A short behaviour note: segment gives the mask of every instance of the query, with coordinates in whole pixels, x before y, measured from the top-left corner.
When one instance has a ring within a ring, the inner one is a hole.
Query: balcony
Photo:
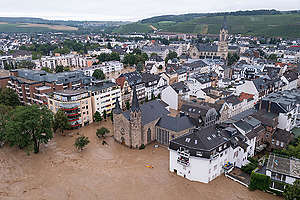
[[[177,163],[178,163],[186,167],[188,167],[190,165],[189,158],[180,157],[177,159]]]

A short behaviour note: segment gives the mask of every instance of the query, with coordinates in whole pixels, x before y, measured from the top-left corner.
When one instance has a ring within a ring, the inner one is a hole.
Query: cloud
[[[119,0],[53,0],[49,1],[33,0],[24,0],[20,2],[20,0],[10,0],[1,3],[1,16],[16,17],[41,17],[49,19],[98,20],[128,20],[133,21],[149,17],[160,15],[172,14],[218,12],[243,10],[262,9],[293,10],[300,9],[299,0],[263,0],[265,1],[257,0],[212,0],[208,1],[198,0]]]

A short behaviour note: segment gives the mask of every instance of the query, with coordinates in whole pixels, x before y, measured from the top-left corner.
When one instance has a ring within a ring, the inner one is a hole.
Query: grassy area
[[[133,32],[142,33],[147,33],[153,30],[150,26],[150,24],[135,23],[131,23],[131,24],[124,25],[119,27],[120,28],[115,29],[114,32],[119,33],[135,33]]]
[[[239,16],[228,16],[227,20],[230,33],[235,34],[242,34],[258,36],[266,36],[273,37],[271,36],[290,37],[294,38],[296,37],[300,37],[300,22],[300,14],[283,14],[279,15],[261,15]],[[223,22],[223,16],[204,16],[202,17],[198,17],[184,22],[164,21],[152,24],[146,23],[134,23],[122,26],[116,30],[118,31],[116,32],[123,33],[125,29],[125,33],[134,32],[149,32],[148,26],[152,25],[162,31],[170,32],[191,33],[218,34]]]
[[[44,32],[56,30],[59,31],[68,31],[75,30],[75,28],[67,26],[56,25],[38,24],[33,24],[15,23],[0,23],[0,32],[4,32],[8,33],[11,32]]]

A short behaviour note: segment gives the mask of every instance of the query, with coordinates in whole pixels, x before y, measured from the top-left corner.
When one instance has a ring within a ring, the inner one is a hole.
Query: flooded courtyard
[[[251,192],[245,187],[222,176],[208,184],[204,184],[195,182],[191,182],[168,171],[168,160],[169,156],[167,148],[163,147],[155,148],[151,145],[142,150],[132,150],[115,142],[112,137],[107,137],[105,140],[109,145],[102,145],[102,139],[98,139],[95,134],[100,125],[96,123],[89,126],[73,132],[65,136],[56,135],[54,139],[47,145],[41,147],[41,151],[38,155],[32,154],[28,155],[19,149],[6,147],[0,149],[0,200],[26,199],[31,200],[56,200],[79,199],[90,200],[109,199],[113,200],[118,199],[137,199],[152,200],[156,199],[171,200],[193,199],[214,200],[275,200],[281,198],[259,191]],[[78,152],[74,147],[74,142],[78,134],[88,136],[91,142],[83,152]],[[111,129],[111,122],[102,122],[101,125]],[[146,166],[154,166],[150,169]]]

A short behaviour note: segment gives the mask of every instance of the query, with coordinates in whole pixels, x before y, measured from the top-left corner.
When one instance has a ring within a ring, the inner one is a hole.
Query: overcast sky
[[[118,20],[125,21],[136,21],[144,18],[161,15],[172,14],[196,13],[217,12],[259,9],[295,10],[300,9],[300,0],[46,0],[1,0],[0,11],[0,16],[15,17],[40,17],[48,19],[81,20],[110,20],[114,21]]]

